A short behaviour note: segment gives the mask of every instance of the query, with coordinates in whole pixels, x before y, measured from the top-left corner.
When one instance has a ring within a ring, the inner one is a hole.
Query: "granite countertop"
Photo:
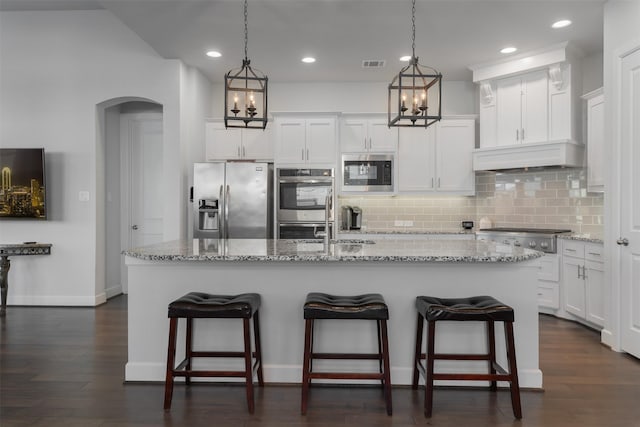
[[[0,244],[0,255],[3,256],[30,255],[46,255],[50,254],[51,250],[52,244],[48,243],[26,242],[21,243],[7,244]]]
[[[475,235],[475,232],[471,230],[428,230],[412,229],[404,230],[400,229],[388,230],[372,230],[368,229],[354,230],[341,230],[337,230],[339,234],[352,234],[356,235],[360,234],[375,235],[373,234],[388,235],[396,234],[409,235],[448,235],[446,234],[457,235],[464,234]]]
[[[573,233],[575,234],[558,235],[558,239],[570,240],[581,241],[586,242],[604,244],[603,238],[596,236],[588,234],[581,234]]]
[[[332,241],[326,253],[321,240],[278,240],[256,239],[234,239],[222,240],[195,239],[190,241],[186,240],[172,241],[124,251],[124,255],[138,259],[154,261],[290,261],[352,262],[363,261],[394,262],[456,262],[479,263],[514,262],[532,260],[540,257],[544,254],[537,251],[490,242],[471,240],[369,240],[347,239]]]

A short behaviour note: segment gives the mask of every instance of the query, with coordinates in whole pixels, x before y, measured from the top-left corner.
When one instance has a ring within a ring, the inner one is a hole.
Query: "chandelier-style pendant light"
[[[420,65],[415,53],[415,0],[412,1],[412,56],[408,65],[401,69],[388,86],[388,127],[428,127],[441,119],[441,90],[442,74],[430,67]]]
[[[247,0],[244,0],[244,57],[241,68],[231,69],[225,76],[225,90],[224,94],[225,110],[224,119],[226,128],[234,127],[260,129],[265,129],[267,124],[267,90],[268,78],[259,71],[252,68],[247,54],[248,34],[248,22]]]

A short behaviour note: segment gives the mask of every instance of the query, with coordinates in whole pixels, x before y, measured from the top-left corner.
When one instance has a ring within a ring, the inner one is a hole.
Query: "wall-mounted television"
[[[45,165],[44,148],[0,148],[0,219],[16,218],[45,220],[47,215],[46,200]]]

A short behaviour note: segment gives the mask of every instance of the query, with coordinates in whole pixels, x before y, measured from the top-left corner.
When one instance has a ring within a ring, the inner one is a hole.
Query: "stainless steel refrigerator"
[[[193,207],[194,223],[193,237],[203,239],[226,238],[273,238],[273,163],[240,162],[194,163]]]

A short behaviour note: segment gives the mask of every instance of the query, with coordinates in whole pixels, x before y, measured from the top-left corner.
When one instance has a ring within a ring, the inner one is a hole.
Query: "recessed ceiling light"
[[[305,63],[314,63],[316,60],[316,58],[312,57],[303,57],[301,61]]]
[[[403,56],[399,58],[400,61],[405,62],[409,61],[411,58],[411,56],[409,55],[405,55],[407,56]]]
[[[213,58],[217,58],[222,56],[222,54],[220,52],[211,50],[213,51],[207,51],[206,55]]]
[[[564,19],[566,20],[560,20],[552,24],[552,28],[557,29],[566,27],[572,24],[572,21],[568,20]]]
[[[500,53],[507,54],[512,53],[518,50],[514,47],[506,47],[502,49],[501,48]]]

